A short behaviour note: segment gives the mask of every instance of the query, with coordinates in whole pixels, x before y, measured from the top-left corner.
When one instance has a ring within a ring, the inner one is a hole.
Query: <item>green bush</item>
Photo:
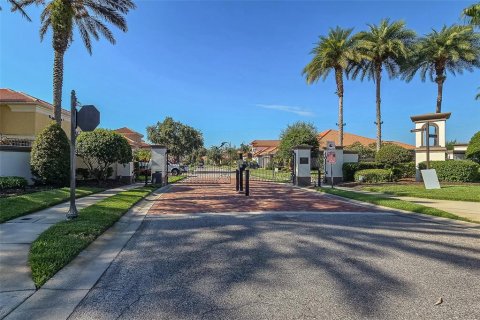
[[[394,144],[384,144],[376,154],[375,158],[376,162],[382,163],[388,168],[392,168],[401,163],[410,162],[413,160],[413,153],[410,151],[404,148]]]
[[[430,161],[430,168],[436,170],[439,181],[454,182],[471,182],[478,181],[480,177],[480,165],[470,160],[449,160],[447,161]],[[423,162],[419,164],[419,169],[426,169],[426,164],[427,163]]]
[[[70,157],[69,159],[70,147],[68,137],[59,125],[53,122],[38,134],[32,146],[30,166],[36,183],[58,186],[65,186],[68,184],[70,175]]]
[[[467,148],[466,153],[466,158],[476,162],[480,164],[480,131],[479,131],[472,137]]]
[[[360,162],[358,163],[344,163],[342,167],[343,175],[343,180],[346,181],[354,181],[354,176],[355,172],[359,170],[370,169],[383,169],[384,165],[380,163],[374,162]]]
[[[26,179],[22,177],[14,176],[6,176],[4,177],[0,177],[0,190],[15,189],[25,189],[28,183]]]
[[[125,164],[132,161],[132,151],[130,146],[125,138],[114,131],[103,129],[97,129],[90,132],[81,132],[77,139],[77,155],[82,158],[90,173],[92,175],[99,181],[107,179],[111,174],[109,167],[115,163]]]
[[[392,181],[392,171],[387,169],[367,169],[363,170],[356,171],[354,177],[356,182],[357,181],[366,182],[370,183],[387,182]]]
[[[397,179],[404,178],[414,178],[416,175],[416,167],[415,162],[408,162],[404,163],[401,163],[396,165],[394,169],[392,169],[394,175]]]

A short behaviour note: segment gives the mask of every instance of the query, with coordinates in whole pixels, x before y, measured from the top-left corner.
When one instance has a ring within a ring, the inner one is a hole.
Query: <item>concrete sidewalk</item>
[[[31,243],[44,231],[54,224],[65,219],[65,214],[69,208],[69,201],[34,213],[11,220],[0,225],[0,318],[2,318],[26,299],[35,292],[35,286],[32,280],[30,268],[27,263],[29,250]],[[135,184],[131,185],[112,189],[85,197],[76,200],[78,211],[84,208],[120,192],[141,186],[142,184]]]
[[[378,192],[367,191],[344,187],[335,187],[338,189],[379,196],[397,199],[406,201],[426,206],[431,207],[451,213],[480,223],[480,203],[476,202],[460,201],[446,200],[432,199],[411,197],[399,196],[392,195]]]

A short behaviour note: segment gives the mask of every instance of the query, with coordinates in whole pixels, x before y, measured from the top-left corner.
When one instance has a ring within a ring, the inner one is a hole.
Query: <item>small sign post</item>
[[[78,112],[76,107],[78,103],[74,89],[71,92],[71,126],[70,149],[70,208],[66,215],[67,220],[75,219],[78,215],[78,211],[75,204],[76,197],[76,149],[75,151],[76,143],[76,130],[77,126],[84,131],[93,131],[98,125],[100,121],[100,113],[93,105],[83,106]]]
[[[326,159],[328,164],[329,162],[330,166],[331,186],[332,189],[333,187],[334,182],[333,179],[333,164],[337,163],[336,162],[336,158],[335,147],[336,149],[335,142],[333,141],[327,141],[327,146]]]

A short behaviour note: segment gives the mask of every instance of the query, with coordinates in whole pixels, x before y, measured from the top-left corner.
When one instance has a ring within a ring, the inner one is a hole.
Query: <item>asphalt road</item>
[[[289,213],[264,214],[204,214],[150,215],[103,276],[75,310],[69,319],[410,319],[480,319],[480,232],[421,220],[398,214],[382,213]],[[441,296],[444,303],[435,305]]]

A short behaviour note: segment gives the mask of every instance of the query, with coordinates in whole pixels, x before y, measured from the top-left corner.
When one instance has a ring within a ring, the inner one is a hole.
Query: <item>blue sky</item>
[[[112,129],[126,126],[145,134],[145,127],[170,116],[203,131],[206,146],[228,141],[237,144],[255,139],[275,139],[286,125],[299,120],[313,122],[320,131],[335,127],[337,120],[337,99],[333,77],[312,86],[307,86],[300,72],[311,57],[309,53],[318,36],[327,33],[330,26],[354,27],[355,32],[364,30],[366,23],[378,23],[381,18],[402,19],[420,35],[445,24],[460,23],[460,11],[472,3],[460,1],[331,1],[288,2],[258,1],[221,1],[205,2],[143,1],[139,0],[136,9],[127,16],[129,30],[126,34],[114,29],[117,43],[114,47],[104,40],[94,43],[93,56],[89,55],[78,36],[65,55],[64,105],[68,106],[69,91],[75,89],[82,104],[95,104],[102,113],[101,126]],[[30,24],[19,15],[10,13],[6,2],[1,0],[0,27],[0,86],[24,92],[52,102],[52,72],[53,54],[50,35],[41,44],[38,34],[40,9],[32,7],[27,10],[34,20]],[[410,115],[435,112],[436,84],[428,81],[423,84],[418,78],[408,84],[399,80],[390,80],[385,76],[382,85],[383,135],[385,140],[398,140],[413,144]],[[466,142],[480,127],[480,102],[473,99],[480,82],[479,71],[448,77],[444,87],[443,111],[453,112],[447,124],[447,138]],[[373,81],[345,81],[345,131],[375,138],[375,87]]]

